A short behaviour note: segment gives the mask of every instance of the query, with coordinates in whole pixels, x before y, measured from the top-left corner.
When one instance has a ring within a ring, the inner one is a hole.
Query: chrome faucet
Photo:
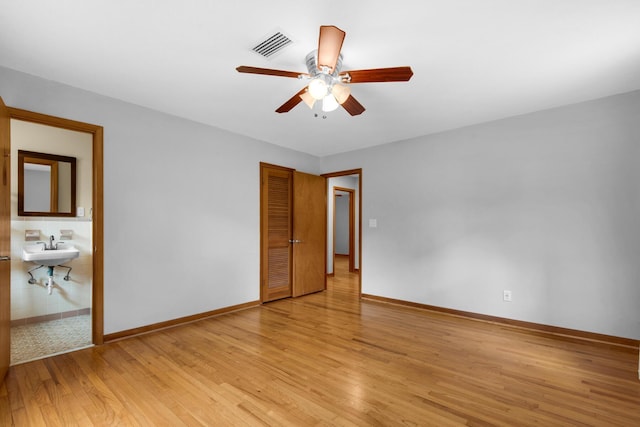
[[[55,249],[53,242],[54,240],[54,235],[51,235],[49,239],[49,248],[47,249],[51,250]]]

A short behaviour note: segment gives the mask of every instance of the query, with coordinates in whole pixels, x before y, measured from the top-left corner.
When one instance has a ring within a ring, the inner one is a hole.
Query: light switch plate
[[[85,211],[84,207],[78,207],[77,210],[77,217],[84,217],[85,215]]]
[[[369,219],[369,227],[372,228],[377,228],[377,219]]]

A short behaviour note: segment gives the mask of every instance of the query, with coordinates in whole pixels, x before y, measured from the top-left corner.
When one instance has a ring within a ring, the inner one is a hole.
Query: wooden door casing
[[[10,253],[10,183],[11,179],[10,168],[10,117],[8,109],[0,97],[0,153],[2,153],[0,179],[0,384],[3,381],[10,363],[10,272],[11,268]]]
[[[7,107],[10,119],[23,121],[75,131],[88,133],[92,135],[92,152],[93,156],[92,163],[92,240],[93,244],[92,263],[93,276],[91,293],[92,297],[91,315],[92,319],[92,343],[98,345],[104,342],[104,212],[104,179],[103,175],[104,163],[104,130],[102,126],[77,121],[30,111],[12,107]]]

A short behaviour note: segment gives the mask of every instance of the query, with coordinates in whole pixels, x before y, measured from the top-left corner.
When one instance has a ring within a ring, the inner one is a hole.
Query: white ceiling
[[[640,89],[640,0],[389,0],[304,2],[299,0],[181,0],[4,0],[0,6],[0,65],[305,152],[324,156],[619,93]],[[305,85],[297,79],[237,73],[235,67],[241,65],[305,72],[304,56],[317,47],[319,25],[335,25],[345,31],[343,70],[411,65],[415,76],[408,82],[353,84],[351,94],[367,108],[363,114],[352,118],[341,108],[321,119],[302,103],[288,113],[278,114],[273,111]],[[275,30],[281,30],[295,41],[269,61],[250,50],[253,46]]]

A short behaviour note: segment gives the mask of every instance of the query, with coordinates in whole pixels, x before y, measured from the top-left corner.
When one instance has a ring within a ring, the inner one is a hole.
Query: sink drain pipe
[[[53,284],[54,284],[53,279],[53,275],[54,267],[52,266],[48,266],[48,279],[47,286],[48,294],[50,295],[52,294]]]
[[[48,278],[46,286],[49,295],[52,295],[52,292],[54,284],[53,278],[54,266],[47,266],[48,270]],[[41,265],[31,269],[27,271],[30,277],[28,281],[29,284],[34,284],[38,282],[36,280],[33,276],[32,272],[37,269],[44,267],[46,265]],[[63,277],[65,281],[70,281],[70,273],[73,268],[65,265],[58,265],[58,267],[66,268],[67,270],[66,275]]]

